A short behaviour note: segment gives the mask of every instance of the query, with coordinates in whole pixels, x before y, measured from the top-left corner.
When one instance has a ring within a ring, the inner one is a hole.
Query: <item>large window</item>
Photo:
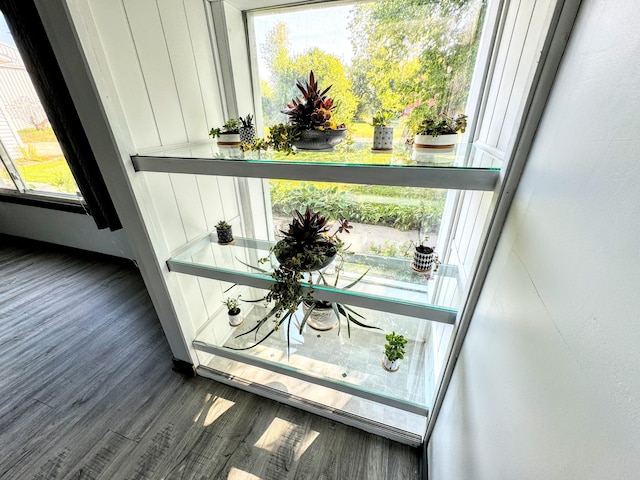
[[[0,136],[2,163],[0,170],[0,189],[8,189],[25,193],[51,194],[77,198],[79,195],[77,186],[44,110],[31,82],[30,78],[7,26],[4,16],[0,12]]]

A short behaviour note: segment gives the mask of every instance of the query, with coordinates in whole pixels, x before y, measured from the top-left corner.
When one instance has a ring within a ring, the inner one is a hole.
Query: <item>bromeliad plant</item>
[[[266,301],[275,304],[257,323],[254,327],[236,338],[255,333],[255,344],[243,348],[227,347],[236,350],[247,350],[255,347],[265,341],[285,323],[287,327],[287,352],[290,346],[290,332],[294,317],[303,301],[310,305],[298,327],[300,334],[318,303],[314,298],[314,282],[312,273],[316,272],[321,285],[337,288],[344,262],[344,256],[346,249],[337,234],[348,233],[352,227],[344,217],[340,217],[333,226],[329,226],[327,218],[307,208],[304,214],[296,211],[287,231],[280,230],[284,237],[270,249],[270,255],[259,260],[259,264],[272,262],[271,254],[280,262],[270,275],[276,281],[270,286],[267,296],[254,302]],[[342,319],[346,319],[349,338],[351,323],[367,328],[377,328],[361,323],[364,317],[346,305],[336,302],[329,302],[338,319],[338,335],[340,331]],[[320,269],[328,265],[335,257],[339,257],[334,281],[331,286]],[[271,318],[274,322],[272,329],[258,340],[259,329]],[[367,272],[367,270],[355,280],[341,289],[348,289],[360,282]],[[267,270],[247,264],[249,267],[268,274]],[[330,233],[336,224],[335,231]],[[304,281],[309,286],[303,286]]]
[[[302,98],[294,98],[281,113],[288,115],[290,124],[299,130],[306,130],[345,129],[344,125],[337,125],[333,118],[333,113],[336,107],[333,98],[327,96],[327,92],[331,89],[332,85],[324,89],[321,88],[315,78],[313,71],[310,71],[309,79],[304,85],[299,81],[296,82],[296,86],[302,94]]]

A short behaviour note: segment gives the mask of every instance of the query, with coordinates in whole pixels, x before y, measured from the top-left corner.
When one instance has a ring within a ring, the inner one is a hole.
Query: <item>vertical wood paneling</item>
[[[182,222],[170,178],[170,174],[159,173],[146,176],[146,181],[151,198],[152,206],[161,222],[161,230],[167,244],[169,251],[175,250],[186,242],[187,238]]]
[[[207,124],[196,66],[186,15],[182,1],[176,0],[157,0],[163,31],[176,86],[177,94],[188,141],[207,139],[208,133]]]
[[[466,253],[465,251],[463,266],[468,275],[470,273],[477,255],[480,242],[484,232],[492,202],[493,195],[492,192],[482,192],[481,200],[472,230]]]
[[[208,129],[224,124],[220,94],[220,90],[214,60],[214,54],[206,18],[207,13],[204,2],[200,0],[183,0],[186,14],[188,32],[191,40],[192,50],[199,82],[199,88],[201,95]],[[203,138],[207,138],[208,130],[207,131]]]
[[[178,95],[174,73],[170,60],[159,11],[155,0],[124,0],[125,10],[134,41],[139,63],[140,63],[160,137],[161,145],[183,143],[187,141],[187,135]]]
[[[505,150],[517,126],[516,122],[521,116],[522,105],[529,87],[531,76],[539,60],[543,35],[547,28],[551,0],[537,0],[531,19],[515,77],[507,108],[504,114],[503,126],[496,141],[496,145],[500,150]]]
[[[518,108],[519,101],[511,103],[510,100],[512,91],[514,87],[518,65],[522,62],[528,63],[530,68],[535,68],[530,59],[522,59],[522,53],[526,39],[528,34],[535,3],[531,1],[521,2],[512,34],[509,40],[509,44],[506,52],[506,63],[500,81],[496,99],[493,105],[493,110],[491,118],[491,127],[485,142],[492,146],[497,146],[498,139],[503,128],[507,108],[513,107]],[[505,130],[510,130],[514,127],[511,125],[505,125]],[[509,136],[508,132],[504,132]]]
[[[496,103],[503,74],[508,62],[508,50],[510,42],[516,24],[518,10],[520,7],[520,0],[508,1],[508,8],[500,44],[496,46],[498,50],[492,77],[488,85],[489,90],[485,104],[483,108],[483,114],[480,123],[480,130],[478,136],[479,141],[487,142],[491,130],[493,126],[491,121]]]
[[[207,225],[195,175],[173,174],[169,174],[172,187],[180,215],[182,227],[188,242],[207,231]]]
[[[160,139],[148,92],[125,12],[121,1],[115,1],[105,2],[101,0],[89,0],[91,14],[100,38],[100,44],[107,58],[110,73],[117,90],[117,100],[124,114],[131,137],[137,148],[146,148],[160,145]]]

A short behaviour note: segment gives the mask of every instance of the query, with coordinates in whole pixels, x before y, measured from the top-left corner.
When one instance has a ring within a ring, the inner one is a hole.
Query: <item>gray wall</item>
[[[96,252],[125,258],[134,259],[123,229],[113,232],[107,230],[98,230],[92,218],[87,215],[66,212],[11,203],[0,202],[0,233]]]
[[[640,120],[640,36],[637,31],[640,17],[637,1],[584,0],[475,314],[428,448],[430,480],[563,479],[638,478],[640,434],[640,321],[640,279],[637,240],[640,235],[640,164],[638,160]]]

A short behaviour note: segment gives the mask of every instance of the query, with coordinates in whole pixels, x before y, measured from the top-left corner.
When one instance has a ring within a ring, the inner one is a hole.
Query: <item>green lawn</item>
[[[18,133],[24,144],[34,143],[49,142],[56,142],[57,139],[51,127],[42,130],[38,130],[34,128],[30,128],[19,130]]]
[[[20,165],[20,161],[15,163],[28,188],[31,184],[46,184],[55,187],[57,191],[65,193],[75,194],[78,190],[74,180],[65,159],[60,157],[50,160],[28,165]]]

